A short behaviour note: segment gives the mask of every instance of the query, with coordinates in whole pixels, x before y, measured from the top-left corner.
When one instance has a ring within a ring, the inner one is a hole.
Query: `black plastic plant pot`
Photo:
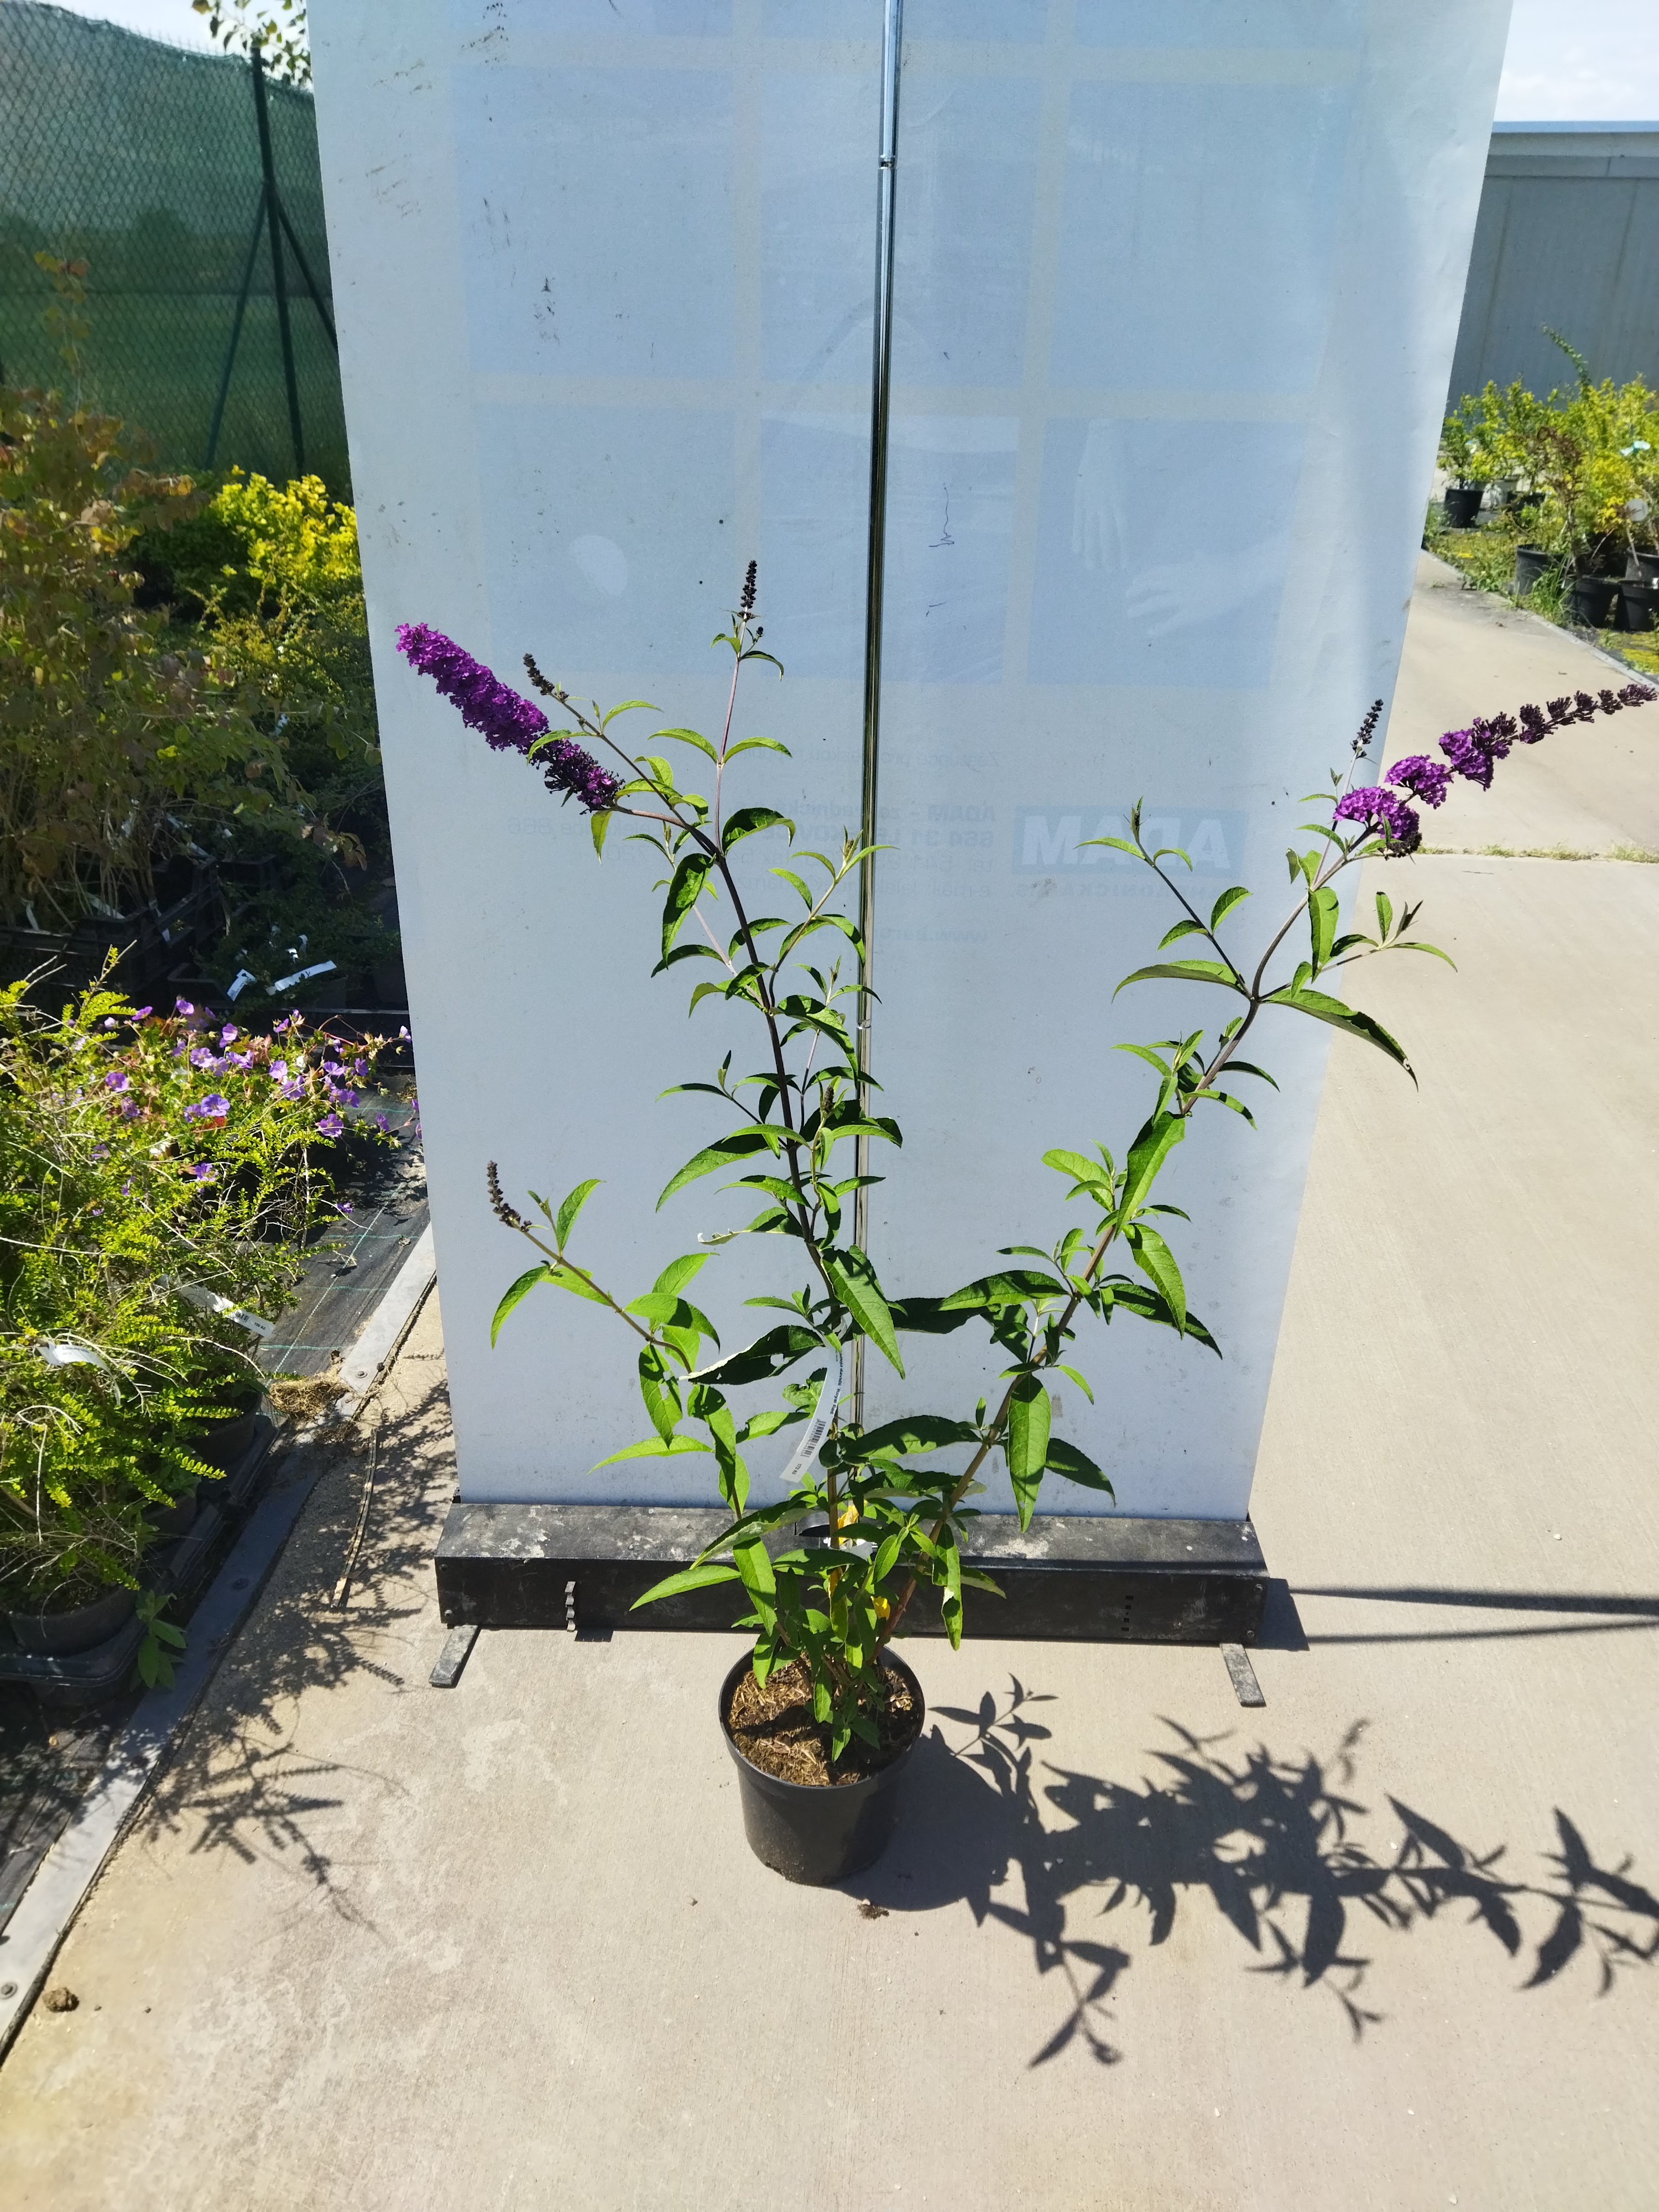
[[[1553,567],[1553,558],[1544,548],[1521,544],[1516,550],[1513,588],[1517,598],[1526,596]]]
[[[1446,527],[1452,529],[1468,529],[1476,526],[1484,491],[1484,484],[1449,485],[1443,495],[1443,508]]]
[[[1659,553],[1639,550],[1632,550],[1627,556],[1626,574],[1628,580],[1638,580],[1650,585],[1659,582]]]
[[[132,1614],[136,1600],[131,1589],[114,1586],[88,1604],[43,1615],[12,1612],[6,1616],[14,1638],[22,1652],[41,1656],[66,1656],[92,1650],[115,1635]]]
[[[1571,604],[1574,621],[1583,626],[1599,629],[1607,626],[1612,619],[1613,609],[1621,587],[1620,579],[1594,576],[1577,576],[1571,580]]]
[[[252,1444],[263,1398],[258,1390],[239,1395],[229,1402],[240,1408],[231,1418],[216,1421],[191,1437],[189,1447],[194,1455],[209,1465],[228,1470],[235,1466]]]
[[[752,1763],[735,1743],[725,1720],[739,1677],[753,1662],[747,1652],[728,1672],[721,1686],[718,1710],[722,1735],[738,1771],[746,1838],[756,1856],[789,1881],[823,1887],[863,1871],[876,1862],[890,1843],[896,1826],[902,1778],[925,1723],[925,1705],[920,1685],[908,1666],[888,1652],[883,1659],[908,1686],[918,1715],[915,1732],[903,1749],[884,1768],[859,1780],[835,1785],[807,1786],[775,1777]]]
[[[1650,632],[1655,626],[1655,609],[1659,592],[1652,583],[1627,578],[1620,587],[1623,629],[1628,632]]]

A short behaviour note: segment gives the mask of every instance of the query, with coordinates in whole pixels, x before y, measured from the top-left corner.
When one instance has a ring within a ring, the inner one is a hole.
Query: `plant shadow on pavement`
[[[975,1712],[942,1706],[912,1759],[900,1838],[857,1888],[872,1906],[911,1912],[966,1900],[978,1922],[999,1921],[1029,1940],[1039,1973],[1058,1973],[1066,1990],[1067,2015],[1030,2063],[1038,2066],[1078,2042],[1103,2065],[1121,2057],[1109,2034],[1108,1999],[1131,1959],[1127,1950],[1072,1933],[1067,1909],[1085,1893],[1100,1893],[1102,1917],[1127,1908],[1146,1913],[1151,1947],[1168,1939],[1184,1902],[1204,1892],[1261,1962],[1248,1970],[1334,1994],[1356,2039],[1384,2017],[1363,2003],[1367,1935],[1406,1935],[1454,1913],[1483,1926],[1505,1959],[1530,1967],[1517,1987],[1538,1989],[1584,1954],[1607,1992],[1620,1971],[1659,1957],[1659,1899],[1630,1875],[1630,1859],[1603,1866],[1572,1819],[1555,1810],[1555,1844],[1535,1881],[1504,1872],[1505,1845],[1478,1851],[1397,1796],[1387,1796],[1400,1836],[1389,1857],[1376,1856],[1354,1832],[1370,1808],[1354,1796],[1365,1722],[1352,1726],[1331,1759],[1279,1758],[1264,1747],[1228,1750],[1232,1734],[1199,1737],[1171,1721],[1170,1747],[1151,1753],[1163,1776],[1127,1784],[1054,1765],[1033,1751],[1051,1735],[1035,1710],[1050,1702],[1014,1680],[1000,1706],[988,1691]],[[992,1895],[1017,1868],[1024,1881],[1024,1909]],[[966,1723],[973,1734],[952,1748],[936,1722]]]
[[[307,1755],[300,1696],[369,1674],[393,1698],[425,1685],[430,1625],[426,1569],[454,1485],[447,1445],[448,1407],[442,1380],[386,1393],[374,1442],[374,1485],[364,1534],[343,1606],[333,1597],[349,1555],[368,1481],[369,1408],[357,1426],[307,1447],[329,1455],[313,1492],[260,1599],[233,1642],[146,1803],[140,1830],[188,1835],[193,1852],[228,1850],[249,1864],[262,1858],[325,1897],[330,1909],[358,1924],[367,1924],[341,1885],[313,1817],[343,1808],[348,1777],[360,1802],[365,1781],[394,1801],[406,1788],[399,1775]],[[395,1381],[411,1373],[406,1352]]]

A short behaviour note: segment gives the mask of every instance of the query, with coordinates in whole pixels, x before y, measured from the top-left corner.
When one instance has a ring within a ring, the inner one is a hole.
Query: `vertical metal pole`
[[[860,870],[859,925],[862,946],[856,1032],[860,1111],[868,1113],[875,890],[875,844],[877,830],[887,453],[891,359],[895,205],[902,36],[902,0],[884,0],[874,308],[861,797],[860,843],[866,849]],[[857,1424],[864,1419],[865,1340],[859,1337],[852,1346],[851,1415]],[[854,1199],[854,1242],[860,1250],[868,1249],[869,1188],[860,1182]],[[870,1172],[870,1141],[861,1135],[855,1143],[855,1173],[861,1177]]]
[[[280,339],[296,475],[303,476],[305,470],[302,430],[284,266],[281,218],[275,173],[261,48],[256,43],[251,49],[254,94]]]
[[[258,210],[240,283],[224,367],[216,401],[204,467],[210,470],[215,463],[217,446],[252,283],[253,269],[266,220],[264,191],[262,185]]]

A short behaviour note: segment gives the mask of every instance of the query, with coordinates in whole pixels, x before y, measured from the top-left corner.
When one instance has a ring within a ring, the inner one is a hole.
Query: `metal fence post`
[[[302,429],[283,258],[283,224],[276,181],[261,47],[255,42],[251,48],[252,77],[280,339],[296,476],[304,476],[305,467]]]

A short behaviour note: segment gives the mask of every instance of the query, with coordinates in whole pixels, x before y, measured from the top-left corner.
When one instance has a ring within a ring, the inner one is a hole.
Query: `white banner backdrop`
[[[894,1292],[945,1291],[994,1264],[998,1245],[1053,1241],[1065,1186],[1038,1162],[1048,1146],[1124,1147],[1150,1106],[1149,1071],[1110,1047],[1221,1018],[1198,991],[1111,991],[1175,918],[1129,863],[1088,845],[1143,798],[1161,839],[1188,848],[1203,891],[1253,883],[1266,933],[1295,823],[1372,699],[1391,694],[1502,60],[1508,0],[908,0],[901,106],[878,903],[875,1070],[908,1139],[872,1200],[872,1247]],[[685,1024],[684,972],[648,981],[657,934],[647,857],[616,838],[596,865],[582,823],[516,758],[494,756],[394,653],[398,621],[443,629],[514,682],[526,649],[581,695],[650,697],[672,723],[717,723],[725,675],[708,647],[752,553],[784,681],[756,680],[742,719],[791,745],[745,786],[823,846],[857,823],[881,0],[406,0],[394,11],[313,0],[318,103],[354,473],[374,641],[463,1496],[680,1503],[704,1498],[695,1462],[595,1465],[642,1430],[628,1338],[592,1306],[540,1292],[488,1346],[500,1291],[533,1256],[489,1213],[483,1171],[554,1194],[598,1174],[577,1251],[628,1295],[744,1207],[706,1181],[654,1214],[662,1182],[720,1124],[698,1102],[656,1093],[712,1068],[734,1036],[707,1007]],[[1247,1504],[1322,1067],[1323,1033],[1283,1017],[1260,1044],[1284,1091],[1262,1094],[1256,1133],[1227,1115],[1199,1126],[1165,1176],[1190,1295],[1226,1358],[1127,1321],[1081,1340],[1097,1404],[1062,1385],[1058,1425],[1113,1473],[1121,1511],[1237,1517]],[[969,1408],[996,1365],[970,1331],[913,1350],[910,1386],[872,1361],[872,1413]],[[741,1297],[793,1279],[781,1242],[723,1247],[697,1291],[732,1346],[757,1322]],[[1052,1509],[1091,1511],[1105,1501],[1058,1483]]]

